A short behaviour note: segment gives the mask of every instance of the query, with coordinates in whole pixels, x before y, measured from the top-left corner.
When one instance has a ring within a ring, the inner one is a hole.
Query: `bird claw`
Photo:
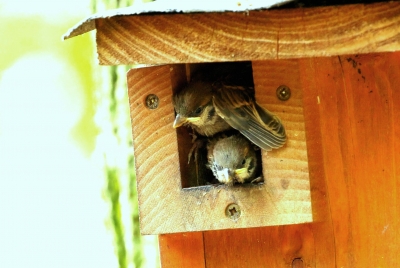
[[[194,143],[197,139],[197,135],[193,132],[194,133],[189,133],[190,136],[192,136],[192,141],[190,142]]]
[[[188,164],[189,164],[194,150],[194,160],[197,164],[198,151],[198,147],[197,143],[193,143],[193,144],[188,154]]]
[[[192,141],[193,144],[188,154],[188,166],[190,163],[190,161],[192,157],[193,154],[194,156],[194,160],[195,168],[198,184],[199,186],[199,178],[200,174],[199,165],[200,167],[199,161],[204,164],[204,158],[202,161],[202,152],[199,153],[199,152],[201,148],[205,146],[207,140],[203,138],[198,138],[194,133],[189,135],[193,136]],[[199,160],[199,155],[200,153],[200,158]]]
[[[188,154],[188,165],[190,162],[191,158],[194,152],[194,160],[197,164],[198,154],[198,152],[200,148],[204,146],[204,139],[198,139],[196,134],[192,133],[190,134],[192,137],[192,142],[193,144]]]
[[[251,181],[252,184],[256,184],[264,182],[264,180],[263,176],[260,176],[256,178]]]

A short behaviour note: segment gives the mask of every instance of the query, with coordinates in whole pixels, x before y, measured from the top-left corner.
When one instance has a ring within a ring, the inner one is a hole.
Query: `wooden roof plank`
[[[98,56],[100,64],[105,65],[134,64],[161,64],[207,62],[235,61],[314,57],[338,55],[396,51],[400,50],[400,2],[388,2],[383,3],[276,10],[251,11],[242,13],[233,12],[211,13],[169,14],[130,16],[120,16],[96,20]]]

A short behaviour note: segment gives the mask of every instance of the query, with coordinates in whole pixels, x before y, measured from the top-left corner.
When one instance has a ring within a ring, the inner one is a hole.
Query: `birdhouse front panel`
[[[172,100],[173,94],[189,83],[195,71],[202,68],[208,70],[216,64],[181,64],[133,69],[128,72],[128,82],[137,177],[141,230],[142,234],[154,234],[252,227],[312,222],[312,213],[305,132],[302,102],[302,92],[299,81],[299,74],[292,70],[299,70],[295,68],[296,61],[286,61],[264,61],[253,63],[249,62],[257,103],[280,118],[286,130],[287,142],[282,148],[270,151],[259,150],[263,182],[228,185],[222,184],[215,180],[211,171],[207,167],[207,160],[188,161],[188,155],[193,145],[193,134],[191,129],[185,126],[173,128],[175,113]],[[244,63],[227,63],[241,67]],[[291,95],[286,101],[285,93]]]

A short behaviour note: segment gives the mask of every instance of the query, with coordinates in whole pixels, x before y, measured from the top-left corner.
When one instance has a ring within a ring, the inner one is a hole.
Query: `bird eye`
[[[195,115],[196,113],[197,115],[201,113],[202,111],[202,107],[198,107],[195,111]]]
[[[255,165],[254,164],[254,160],[252,159],[250,159],[250,162],[248,166],[248,172],[251,173],[251,170],[254,169]]]
[[[243,159],[241,164],[244,165],[246,163],[246,159]]]

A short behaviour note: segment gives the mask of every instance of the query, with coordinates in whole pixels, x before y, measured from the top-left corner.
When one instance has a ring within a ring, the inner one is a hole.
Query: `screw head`
[[[241,213],[240,207],[236,204],[234,203],[232,203],[228,205],[225,210],[225,215],[229,218],[233,220],[237,220],[240,217]]]
[[[277,98],[283,101],[285,101],[289,99],[291,95],[291,91],[290,88],[284,85],[282,85],[278,87],[276,91]]]
[[[159,97],[158,99],[157,95],[153,94],[149,94],[146,98],[146,106],[150,109],[154,109],[158,108],[159,102]]]

